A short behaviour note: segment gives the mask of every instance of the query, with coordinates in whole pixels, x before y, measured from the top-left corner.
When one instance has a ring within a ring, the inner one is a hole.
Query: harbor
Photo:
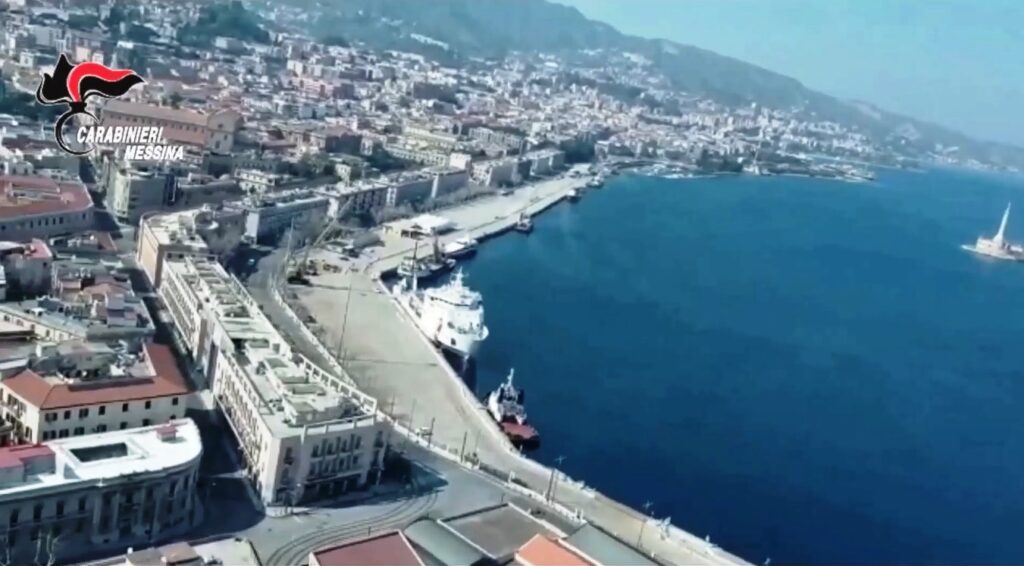
[[[342,259],[342,254],[320,248],[309,256],[315,261],[343,265],[343,269],[326,270],[309,278],[309,285],[290,285],[285,289],[286,300],[323,348],[329,351],[360,389],[376,398],[385,412],[417,437],[416,443],[443,451],[473,467],[501,476],[510,484],[522,486],[575,518],[588,520],[666,563],[713,564],[744,562],[711,543],[680,530],[666,521],[657,521],[594,490],[581,481],[540,464],[521,454],[485,406],[486,391],[474,392],[404,309],[381,277],[391,275],[419,244],[393,227],[380,233],[382,245],[356,259]],[[514,229],[524,215],[532,217],[567,199],[572,191],[582,189],[591,178],[562,176],[444,211],[444,216],[460,228],[440,236],[440,246],[466,237],[482,241]],[[473,287],[471,276],[465,283]]]

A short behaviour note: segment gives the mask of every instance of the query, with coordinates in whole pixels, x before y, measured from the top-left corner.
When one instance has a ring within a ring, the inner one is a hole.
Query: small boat
[[[532,220],[529,215],[525,213],[521,213],[514,227],[515,230],[522,233],[528,233],[532,232],[533,228]]]
[[[582,194],[579,189],[574,187],[569,191],[567,195],[567,199],[571,202],[575,202],[581,199]]]
[[[469,237],[463,237],[444,245],[442,249],[445,256],[449,258],[455,258],[464,257],[472,255],[476,252],[479,243],[476,239]]]
[[[514,368],[502,384],[488,396],[486,405],[488,411],[508,438],[516,447],[531,448],[538,446],[540,439],[539,434],[529,422],[523,405],[525,398],[525,392],[515,388],[513,382]]]
[[[604,183],[604,175],[598,175],[586,183],[586,187],[593,189],[602,187]]]

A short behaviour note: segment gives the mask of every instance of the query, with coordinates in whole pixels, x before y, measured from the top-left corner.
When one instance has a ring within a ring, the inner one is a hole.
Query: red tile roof
[[[517,561],[527,566],[591,566],[595,564],[555,541],[539,534],[536,535],[520,548],[515,557]]]
[[[144,377],[126,377],[67,384],[49,381],[33,371],[27,369],[16,375],[2,381],[2,385],[30,404],[44,410],[49,410],[80,406],[140,400],[187,394],[190,388],[179,371],[170,347],[148,343],[145,347],[155,375]]]
[[[16,176],[0,176],[0,219],[12,218],[23,216],[51,214],[67,212],[84,211],[92,207],[92,200],[83,184],[76,182],[60,182],[44,177]]]
[[[395,531],[318,550],[311,553],[320,566],[424,566],[423,562],[414,551],[411,545],[401,532]]]

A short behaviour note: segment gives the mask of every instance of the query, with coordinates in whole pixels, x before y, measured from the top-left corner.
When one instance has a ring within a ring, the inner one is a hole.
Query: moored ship
[[[515,387],[513,383],[514,373],[513,369],[502,384],[489,395],[486,402],[487,410],[498,424],[502,431],[515,446],[526,448],[532,448],[538,446],[540,439],[538,432],[528,421],[524,406],[525,392]]]
[[[399,303],[414,321],[417,328],[435,345],[464,359],[468,359],[476,354],[480,344],[487,338],[489,332],[484,322],[484,312],[481,294],[465,286],[462,271],[458,269],[447,284],[435,288],[419,289],[414,278],[403,279],[395,288],[394,293]]]
[[[514,227],[515,230],[522,233],[528,233],[532,232],[533,228],[533,224],[532,220],[529,215],[525,213],[521,213]]]
[[[455,240],[444,245],[442,249],[445,256],[449,258],[457,258],[470,256],[476,253],[479,242],[475,239],[467,236]]]

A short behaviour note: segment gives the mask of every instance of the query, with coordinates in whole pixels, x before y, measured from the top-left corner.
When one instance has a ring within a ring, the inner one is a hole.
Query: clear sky
[[[812,88],[843,98],[853,98],[875,103],[882,108],[942,124],[983,139],[1002,141],[1024,146],[1024,0],[554,0],[575,7],[592,19],[602,20],[629,34],[675,40],[729,55],[793,77]]]

